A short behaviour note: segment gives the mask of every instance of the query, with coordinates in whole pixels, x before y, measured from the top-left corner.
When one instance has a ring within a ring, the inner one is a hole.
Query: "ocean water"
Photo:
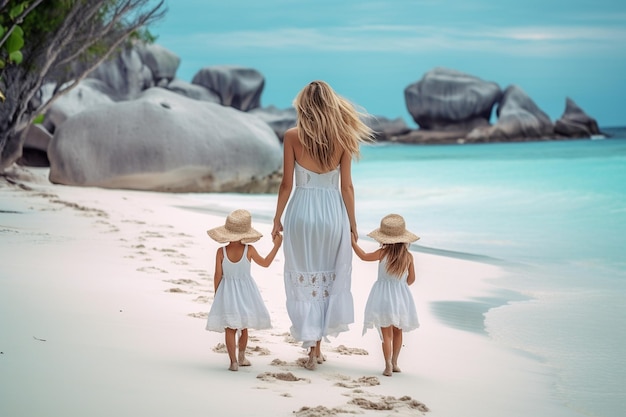
[[[477,316],[485,335],[497,343],[531,356],[544,363],[554,377],[553,395],[573,412],[571,416],[622,417],[626,409],[626,283],[626,130],[616,130],[617,135],[609,139],[498,144],[426,146],[383,144],[363,146],[361,159],[353,164],[357,220],[361,236],[378,227],[381,216],[393,212],[403,215],[409,228],[421,237],[413,249],[502,265],[507,274],[493,284],[511,296],[480,301],[482,308],[469,305],[463,314]],[[276,196],[251,196],[231,194],[208,194],[191,197],[205,201],[215,210],[227,213],[237,207],[249,207],[256,220],[272,220]]]
[[[575,415],[606,417],[624,416],[626,408],[626,276],[626,138],[610,139],[454,146],[431,146],[383,145],[364,147],[361,161],[354,165],[359,231],[363,233],[377,227],[380,218],[391,211],[402,214],[411,230],[422,237],[414,249],[499,264],[508,272],[505,278],[493,284],[517,294],[506,302],[489,305],[484,316],[484,330],[495,342],[528,354],[545,363],[555,377],[554,394]],[[468,303],[467,316],[475,314]]]

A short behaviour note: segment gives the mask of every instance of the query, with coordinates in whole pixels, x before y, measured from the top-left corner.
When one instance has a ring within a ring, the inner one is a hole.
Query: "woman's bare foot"
[[[324,364],[322,363],[326,361],[326,356],[320,353],[317,357],[317,363],[320,364]]]
[[[231,371],[238,371],[238,363],[236,362],[232,362],[234,363],[231,363],[228,369]]]
[[[239,366],[251,366],[251,365],[250,361],[246,358],[245,357],[245,352],[239,352],[238,358],[238,362]]]
[[[401,370],[398,366],[397,364],[392,364],[392,371],[395,372],[400,373],[401,371]]]
[[[308,359],[304,366],[306,369],[311,370],[315,370],[317,365],[317,360],[315,355],[314,354],[310,354]]]

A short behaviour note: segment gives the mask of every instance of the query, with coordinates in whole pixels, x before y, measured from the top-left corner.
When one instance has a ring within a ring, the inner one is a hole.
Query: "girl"
[[[382,341],[382,347],[385,364],[383,375],[392,377],[392,372],[400,372],[397,362],[402,344],[403,331],[409,331],[418,328],[419,324],[414,301],[408,287],[415,281],[415,274],[413,256],[408,250],[408,244],[417,241],[419,237],[407,230],[402,216],[395,214],[389,214],[382,219],[379,228],[367,235],[381,243],[381,247],[374,252],[366,253],[358,246],[355,236],[352,237],[352,247],[359,258],[365,261],[379,261],[378,272],[378,278],[371,290],[365,307],[363,335],[370,328],[378,328]]]
[[[260,239],[263,235],[251,227],[251,214],[245,210],[236,210],[229,214],[224,225],[207,231],[208,235],[217,242],[229,244],[217,250],[214,277],[214,284],[215,296],[208,317],[206,329],[212,331],[225,332],[225,341],[230,361],[229,371],[237,371],[239,366],[250,366],[250,362],[244,357],[248,339],[248,327],[259,329],[272,328],[269,313],[265,306],[260,293],[251,275],[251,260],[263,267],[268,267],[275,257],[282,242],[282,235],[276,234],[273,239],[274,247],[265,258],[259,255],[255,248],[249,244]],[[234,336],[239,329],[240,335],[238,342],[238,358],[235,354],[236,341]]]

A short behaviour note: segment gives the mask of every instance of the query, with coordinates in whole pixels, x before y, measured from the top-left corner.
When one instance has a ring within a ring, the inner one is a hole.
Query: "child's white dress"
[[[378,279],[373,285],[366,304],[364,315],[364,320],[363,335],[370,328],[377,328],[380,335],[380,328],[392,325],[404,331],[409,331],[419,328],[419,323],[414,301],[407,282],[408,270],[400,277],[390,275],[386,269],[387,261],[384,259],[379,262],[378,271]]]
[[[222,249],[224,256],[222,264],[223,275],[208,316],[206,330],[224,332],[225,328],[240,329],[248,328],[261,329],[272,328],[269,313],[264,303],[259,290],[251,275],[251,263],[247,256],[248,246],[246,244],[240,261],[233,262],[229,260],[224,246]]]

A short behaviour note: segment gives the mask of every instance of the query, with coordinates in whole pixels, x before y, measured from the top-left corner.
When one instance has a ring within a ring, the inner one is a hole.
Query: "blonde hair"
[[[330,170],[336,167],[337,161],[333,159],[337,154],[337,146],[357,158],[360,156],[359,146],[360,142],[368,142],[373,140],[374,132],[359,118],[365,114],[359,112],[349,101],[339,95],[325,81],[313,81],[303,88],[296,97],[293,103],[297,113],[297,126],[299,139],[307,153],[325,169]]]
[[[382,254],[381,259],[387,259],[386,271],[391,275],[400,278],[408,269],[411,262],[411,255],[408,250],[408,243],[394,243],[392,244],[382,244]]]

